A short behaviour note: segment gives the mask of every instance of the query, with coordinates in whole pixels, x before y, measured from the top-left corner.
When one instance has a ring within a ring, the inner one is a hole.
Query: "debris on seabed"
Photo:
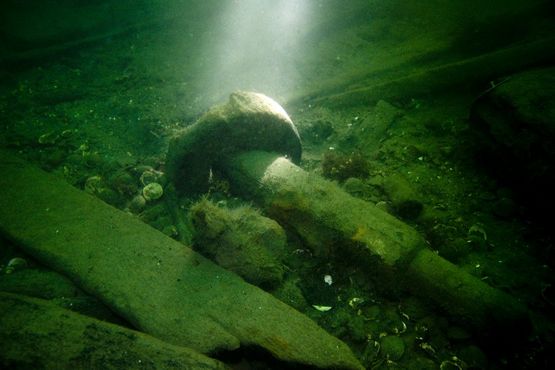
[[[330,306],[313,305],[312,305],[312,307],[321,312],[326,312],[332,309],[332,307]]]

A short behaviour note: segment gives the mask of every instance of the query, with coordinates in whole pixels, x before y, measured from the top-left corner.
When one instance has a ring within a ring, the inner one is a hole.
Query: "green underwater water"
[[[452,315],[433,300],[405,289],[404,271],[383,271],[371,261],[344,251],[348,242],[338,239],[330,251],[315,250],[294,228],[283,222],[284,236],[244,236],[242,253],[255,267],[247,279],[307,316],[348,346],[363,366],[370,369],[537,369],[553,367],[551,349],[554,345],[553,234],[550,210],[554,198],[546,186],[523,184],[553,177],[534,177],[511,157],[492,165],[482,149],[487,146],[470,116],[476,100],[505,83],[505,77],[525,70],[554,66],[553,7],[548,1],[468,2],[423,1],[413,4],[400,1],[162,1],[69,1],[33,2],[29,9],[12,0],[3,5],[0,45],[0,146],[134,217],[238,273],[249,270],[234,260],[218,261],[215,249],[197,245],[208,238],[188,210],[200,201],[235,210],[231,222],[242,236],[241,221],[273,216],[237,194],[224,174],[214,169],[208,188],[200,194],[176,193],[167,172],[168,143],[177,132],[192,125],[211,105],[224,103],[231,92],[241,89],[266,94],[282,105],[298,129],[304,151],[299,166],[312,175],[324,177],[354,197],[369,202],[418,231],[430,249],[465,272],[510,295],[526,306],[532,327],[528,331],[508,325],[481,330]],[[0,246],[0,291],[47,299],[66,308],[132,329],[133,325],[110,311],[103,304],[19,249],[11,238],[3,234]],[[213,354],[235,369],[301,367],[280,363],[256,349],[248,347],[236,353]],[[278,271],[267,280],[256,275],[256,265],[278,260]],[[265,239],[272,245],[272,253],[260,255],[248,246]],[[542,131],[546,147],[552,142],[553,130]],[[225,146],[230,138],[213,136],[213,143]],[[537,111],[553,104],[553,98],[537,103]],[[548,156],[541,170],[548,173],[554,167]],[[0,365],[16,366],[6,361],[0,345]],[[17,257],[27,262],[9,265]],[[347,219],[357,213],[339,215]]]

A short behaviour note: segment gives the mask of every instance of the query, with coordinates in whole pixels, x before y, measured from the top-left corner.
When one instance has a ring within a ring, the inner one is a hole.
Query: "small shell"
[[[15,257],[10,260],[7,265],[5,271],[6,274],[10,274],[16,271],[24,269],[29,265],[25,259],[19,257]]]
[[[140,179],[141,182],[143,186],[146,186],[152,183],[159,183],[161,182],[164,175],[164,173],[151,168],[146,170],[141,174]]]
[[[47,132],[49,133],[42,134],[38,139],[38,143],[44,145],[51,145],[55,144],[59,137],[53,132]]]
[[[102,178],[99,176],[92,176],[88,178],[87,177],[84,188],[85,192],[89,193],[94,195],[99,193],[103,185],[102,182]]]
[[[348,302],[349,306],[353,308],[357,308],[358,306],[364,302],[364,299],[357,297],[353,297],[355,298],[351,298]]]
[[[155,182],[149,184],[144,187],[142,192],[145,199],[148,201],[156,200],[162,197],[163,193],[163,189],[161,185]]]
[[[332,309],[332,307],[330,306],[324,306],[316,305],[312,305],[312,307],[321,312],[326,312]]]

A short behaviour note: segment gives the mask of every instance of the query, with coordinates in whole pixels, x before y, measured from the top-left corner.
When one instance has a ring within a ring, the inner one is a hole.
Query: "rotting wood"
[[[344,343],[328,334],[307,317],[232,273],[216,265],[185,246],[154,229],[132,216],[116,209],[4,151],[0,151],[0,171],[7,175],[0,178],[3,195],[0,199],[0,231],[36,259],[68,277],[89,294],[94,295],[140,330],[170,343],[185,346],[203,353],[213,353],[224,350],[234,350],[242,346],[260,346],[282,361],[324,368],[359,369],[361,365]]]
[[[493,334],[509,328],[514,332],[529,330],[529,322],[524,305],[508,294],[491,286],[462,270],[429,249],[424,240],[416,230],[370,203],[349,195],[337,185],[305,171],[291,162],[286,158],[273,153],[251,151],[234,157],[221,166],[227,173],[233,189],[262,207],[267,214],[298,233],[311,248],[321,255],[343,254],[354,256],[362,263],[371,262],[374,273],[383,273],[383,283],[404,288],[425,299],[431,300],[455,319],[463,322],[483,334]]]
[[[0,366],[5,368],[66,369],[135,369],[139,368],[168,369],[184,368],[195,369],[226,369],[224,364],[190,349],[169,344],[145,334],[70,311],[45,300],[8,293],[0,293]]]

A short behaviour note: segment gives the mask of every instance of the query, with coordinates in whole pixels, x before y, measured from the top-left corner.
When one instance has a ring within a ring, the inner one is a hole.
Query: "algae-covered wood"
[[[396,287],[403,286],[420,296],[430,300],[449,313],[452,317],[469,325],[482,334],[489,331],[499,333],[499,329],[510,327],[527,330],[528,324],[525,307],[510,295],[489,285],[464,271],[427,248],[424,240],[416,230],[370,203],[353,197],[333,183],[305,171],[285,158],[274,153],[260,152],[249,152],[237,156],[223,166],[236,190],[255,200],[271,215],[297,232],[312,249],[325,256],[341,254],[355,257],[362,265],[366,264],[381,273],[381,284]]]
[[[236,157],[224,166],[235,189],[249,198],[257,200],[270,215],[293,228],[316,252],[325,254],[338,246],[340,241],[343,247],[348,246],[352,253],[359,249],[362,254],[380,259],[384,265],[393,267],[410,260],[417,250],[425,246],[423,239],[414,229],[389,214],[378,209],[369,203],[351,196],[336,185],[302,169],[287,159],[276,154],[264,152],[250,152]]]
[[[135,369],[139,368],[166,369],[186,368],[193,369],[226,369],[224,364],[190,349],[169,344],[145,334],[70,311],[44,300],[8,293],[0,293],[0,365],[4,368],[63,369]]]
[[[0,187],[4,190],[0,202],[0,230],[40,261],[67,276],[89,293],[97,297],[140,330],[173,344],[186,346],[204,353],[235,349],[241,346],[260,346],[282,360],[326,368],[361,368],[359,363],[345,344],[328,334],[308,318],[259,289],[246,283],[236,275],[219,267],[180,243],[151,228],[132,216],[116,209],[9,154],[2,152]]]

